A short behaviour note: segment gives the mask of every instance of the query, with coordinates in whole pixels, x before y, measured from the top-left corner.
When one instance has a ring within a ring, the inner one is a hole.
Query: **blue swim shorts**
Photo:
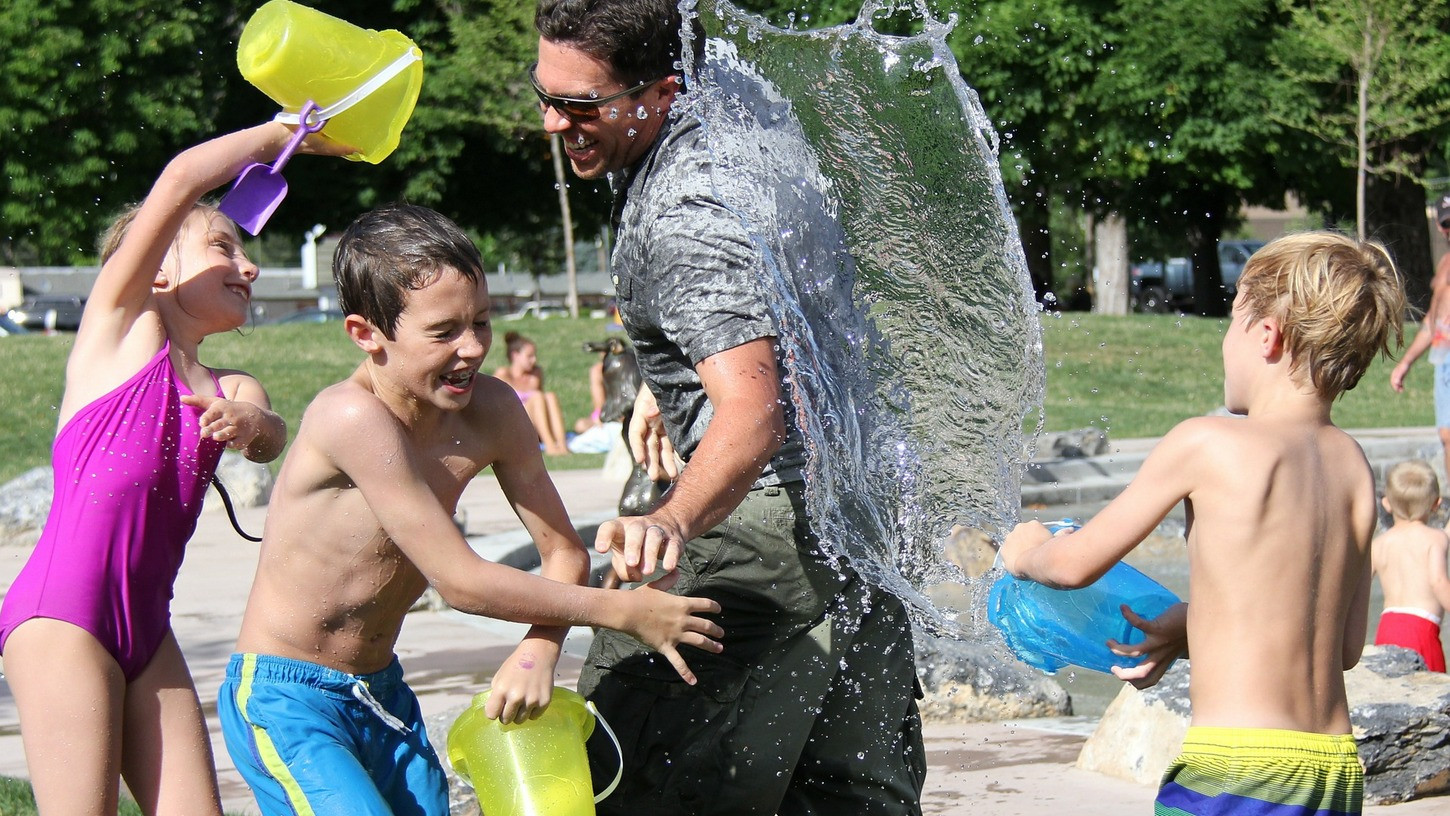
[[[307,662],[255,654],[232,654],[219,695],[218,711],[228,752],[254,794],[263,816],[448,816],[448,783],[437,754],[429,744],[417,699],[402,678],[402,668],[396,659],[383,671],[357,676]]]
[[[1436,428],[1450,428],[1450,357],[1434,365],[1434,386],[1433,393],[1436,423]]]

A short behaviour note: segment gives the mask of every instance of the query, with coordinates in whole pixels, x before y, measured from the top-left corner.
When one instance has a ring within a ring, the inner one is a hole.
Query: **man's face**
[[[567,157],[576,175],[583,179],[596,179],[631,166],[646,154],[659,131],[676,93],[678,81],[676,77],[662,77],[639,87],[640,91],[621,96],[596,108],[599,116],[591,120],[565,115],[558,107],[541,102],[545,131],[560,136]],[[635,84],[618,78],[608,63],[573,47],[541,38],[534,78],[540,90],[553,96],[584,100],[608,97],[630,88]]]

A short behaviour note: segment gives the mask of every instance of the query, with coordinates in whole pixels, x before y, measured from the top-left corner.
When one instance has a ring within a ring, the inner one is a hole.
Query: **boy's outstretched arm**
[[[1037,521],[1020,524],[1006,537],[1000,552],[1004,567],[1014,575],[1058,588],[1079,588],[1093,583],[1148,535],[1178,503],[1190,495],[1194,484],[1194,464],[1203,445],[1211,442],[1207,418],[1194,418],[1179,424],[1157,444],[1127,488],[1079,530],[1054,537]]]
[[[509,621],[558,627],[592,625],[628,632],[665,656],[688,683],[695,679],[676,648],[681,644],[719,653],[722,628],[700,615],[720,611],[715,601],[669,595],[649,585],[625,593],[562,583],[485,560],[472,551],[433,491],[425,474],[441,467],[439,462],[420,455],[395,416],[374,397],[359,398],[344,392],[322,392],[308,411],[308,418],[317,417],[312,433],[316,445],[359,489],[388,537],[450,605],[464,612]]]

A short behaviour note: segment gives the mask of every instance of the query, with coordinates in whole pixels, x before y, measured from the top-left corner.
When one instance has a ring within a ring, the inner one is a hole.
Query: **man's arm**
[[[615,573],[625,580],[636,581],[654,572],[657,562],[667,571],[674,571],[685,542],[720,523],[736,508],[785,438],[785,431],[773,337],[763,337],[705,358],[696,368],[714,412],[705,435],[662,503],[646,516],[620,518],[601,525],[594,545],[600,553],[613,551]]]

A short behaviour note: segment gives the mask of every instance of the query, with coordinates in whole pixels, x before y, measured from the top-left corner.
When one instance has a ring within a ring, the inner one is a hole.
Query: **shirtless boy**
[[[393,653],[405,614],[429,584],[460,611],[535,625],[496,673],[486,714],[513,722],[538,715],[549,703],[562,638],[570,625],[596,625],[626,631],[665,654],[688,683],[695,680],[676,650],[679,643],[719,652],[720,627],[697,615],[720,610],[712,600],[671,596],[651,586],[624,592],[583,587],[590,561],[545,470],[533,430],[512,388],[477,372],[491,344],[489,297],[478,251],[452,222],[427,208],[395,204],[360,216],[341,239],[334,266],[347,335],[367,356],[350,377],[322,391],[311,403],[279,475],[267,518],[259,565],[219,704],[227,747],[265,814],[448,814],[447,785],[439,759],[428,743],[417,702]],[[450,519],[465,485],[488,465],[542,554],[542,578],[487,561],[472,551]]]
[[[1191,604],[1175,608],[1163,630],[1184,626],[1192,656],[1190,671],[1191,722],[1181,755],[1166,772],[1155,807],[1158,814],[1256,813],[1261,803],[1302,806],[1302,812],[1360,813],[1364,779],[1351,730],[1343,672],[1357,663],[1365,640],[1370,582],[1370,544],[1376,521],[1373,475],[1358,443],[1330,422],[1332,400],[1356,384],[1377,353],[1387,352],[1391,334],[1398,336],[1406,305],[1398,276],[1384,248],[1331,232],[1286,235],[1258,251],[1245,268],[1223,343],[1226,407],[1243,417],[1198,417],[1180,423],[1158,444],[1126,491],[1077,532],[1054,537],[1036,521],[1017,526],[1001,549],[1005,567],[1014,574],[1057,587],[1085,587],[1135,547],[1180,500],[1187,504]],[[1161,630],[1139,647],[1116,647],[1121,654],[1148,653],[1147,662],[1118,676],[1136,680],[1151,677],[1184,650]]]
[[[1446,667],[1440,632],[1444,610],[1450,606],[1450,579],[1447,575],[1447,548],[1450,542],[1443,530],[1428,525],[1426,521],[1441,502],[1438,479],[1429,464],[1418,459],[1395,464],[1386,474],[1386,487],[1382,505],[1394,518],[1393,527],[1373,540],[1373,570],[1380,580],[1384,597],[1384,607],[1376,633],[1375,645],[1393,645],[1414,650],[1421,655],[1430,671],[1444,672]]]

